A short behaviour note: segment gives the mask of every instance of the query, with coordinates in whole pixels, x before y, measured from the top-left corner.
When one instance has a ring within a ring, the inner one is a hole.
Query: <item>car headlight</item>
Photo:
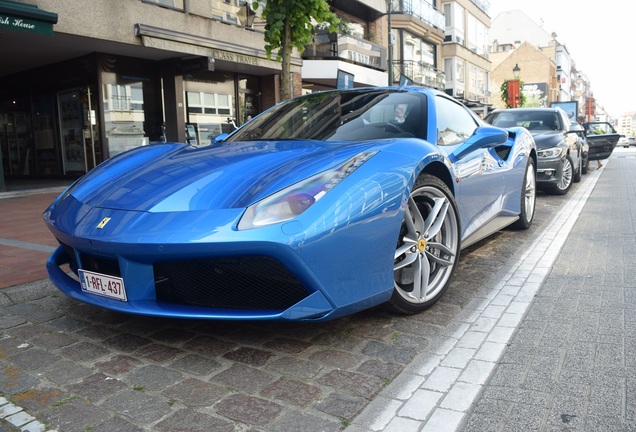
[[[238,229],[243,230],[261,227],[289,220],[301,214],[318,201],[337,185],[378,152],[366,152],[359,154],[340,165],[296,183],[248,207],[238,224]]]
[[[538,157],[549,158],[551,158],[560,157],[565,149],[566,148],[558,147],[555,147],[547,149],[539,150],[537,152]]]

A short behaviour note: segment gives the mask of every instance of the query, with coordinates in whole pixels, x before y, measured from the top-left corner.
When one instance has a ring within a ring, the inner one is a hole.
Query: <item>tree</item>
[[[291,89],[291,55],[294,47],[301,51],[312,41],[313,27],[313,22],[324,23],[328,25],[330,31],[335,31],[339,18],[330,11],[328,3],[324,0],[268,0],[264,2],[252,1],[252,8],[263,7],[262,16],[265,21],[265,34],[264,39],[266,43],[265,48],[268,58],[271,59],[272,52],[277,49],[276,60],[282,63],[281,88],[280,96],[282,100],[290,99],[293,95]]]

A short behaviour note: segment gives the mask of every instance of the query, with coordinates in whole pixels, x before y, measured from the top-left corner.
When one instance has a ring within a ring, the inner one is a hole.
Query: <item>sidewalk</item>
[[[615,152],[599,180],[549,274],[519,326],[478,402],[465,422],[464,431],[505,431],[522,430],[563,431],[636,431],[636,156]]]
[[[57,245],[57,241],[46,227],[40,216],[48,206],[64,189],[63,187],[48,188],[25,191],[13,191],[0,193],[0,289],[48,278],[45,268],[45,264],[48,257]]]

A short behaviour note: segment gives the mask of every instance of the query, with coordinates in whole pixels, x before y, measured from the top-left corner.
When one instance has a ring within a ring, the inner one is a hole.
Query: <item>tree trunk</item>
[[[281,101],[287,100],[292,98],[291,77],[291,58],[292,52],[291,33],[291,29],[289,21],[289,18],[285,18],[284,24],[283,41],[281,49],[283,50],[282,61],[282,70],[280,94]]]

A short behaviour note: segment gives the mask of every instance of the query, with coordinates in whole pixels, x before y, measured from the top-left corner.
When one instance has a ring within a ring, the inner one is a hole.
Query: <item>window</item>
[[[464,45],[464,8],[456,3],[445,3],[443,6],[446,27],[445,30],[445,41],[455,42]]]
[[[455,80],[453,71],[454,70],[453,63],[453,59],[451,58],[445,58],[444,61],[444,71],[447,84]]]
[[[251,120],[229,138],[231,142],[246,140],[324,140],[332,142],[336,145],[344,141],[365,141],[369,140],[418,137],[424,139],[427,125],[426,99],[423,95],[380,89],[372,91],[360,91],[352,90],[340,93],[315,94],[287,101]]]
[[[465,82],[465,61],[461,59],[457,58],[456,61],[456,81],[463,83]]]
[[[452,145],[461,143],[470,137],[478,126],[477,122],[472,114],[463,106],[445,97],[440,96],[436,97],[438,133],[437,140],[437,145]]]
[[[113,111],[129,112],[136,111],[143,111],[143,86],[141,82],[128,85],[112,84],[105,84],[105,95],[104,108],[106,112]]]
[[[178,9],[183,10],[184,8],[184,0],[144,0],[144,2],[149,3],[153,3],[161,6]]]
[[[231,115],[231,96],[224,94],[216,94],[201,92],[186,91],[188,110],[187,110],[189,114],[206,114]]]
[[[467,18],[466,44],[468,49],[479,55],[484,56],[487,54],[488,36],[488,30],[485,25],[474,16],[469,14]]]
[[[435,67],[435,46],[429,43],[425,40],[404,30],[403,34],[404,42],[403,46],[404,52],[404,60],[409,61],[413,61],[419,64],[424,63]]]

